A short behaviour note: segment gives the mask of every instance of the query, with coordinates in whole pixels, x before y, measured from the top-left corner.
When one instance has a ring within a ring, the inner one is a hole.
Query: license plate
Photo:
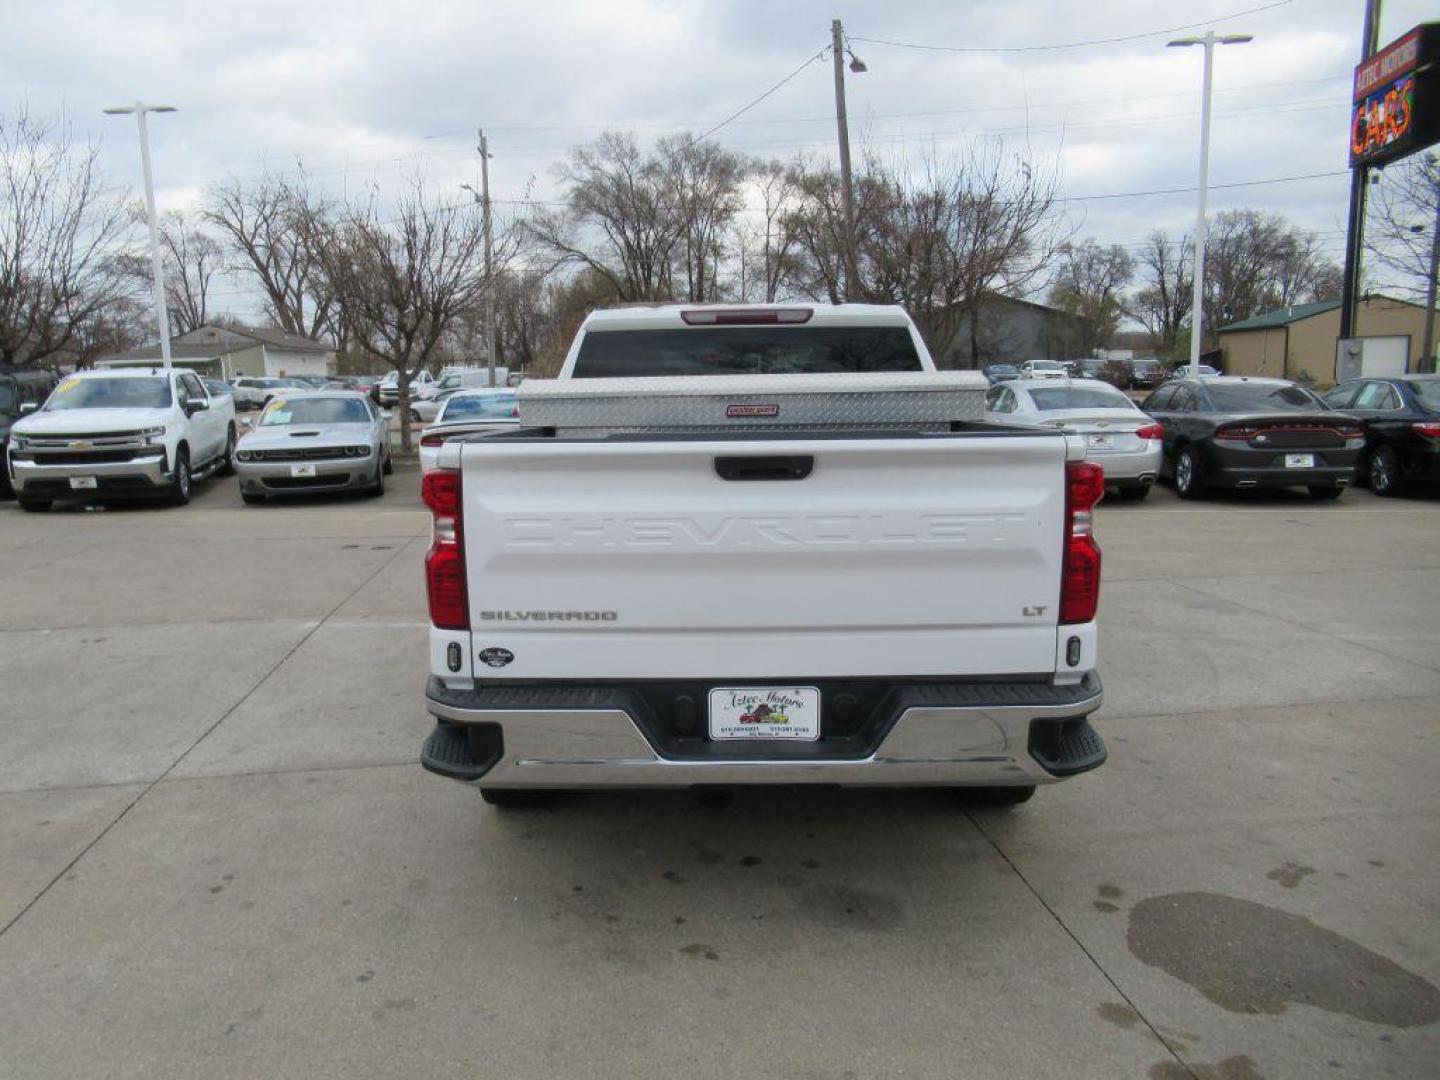
[[[290,474],[292,478],[316,477],[316,466],[313,464],[298,464],[290,466]]]
[[[812,687],[745,687],[712,689],[709,696],[709,733],[712,740],[760,739],[818,740],[820,733],[820,691]]]
[[[93,490],[98,488],[97,477],[71,477],[69,480],[69,485],[72,490]]]
[[[1113,440],[1111,435],[1107,434],[1093,434],[1088,437],[1088,445],[1095,448],[1110,448],[1113,444]]]
[[[1314,467],[1314,454],[1287,454],[1285,457],[1285,464],[1287,468],[1310,468]]]

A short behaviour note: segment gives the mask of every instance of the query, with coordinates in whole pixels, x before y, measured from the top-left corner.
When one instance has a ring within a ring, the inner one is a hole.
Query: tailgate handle
[[[813,455],[771,455],[767,456],[727,456],[714,458],[714,468],[719,478],[729,481],[769,481],[802,480],[811,474],[814,464]]]

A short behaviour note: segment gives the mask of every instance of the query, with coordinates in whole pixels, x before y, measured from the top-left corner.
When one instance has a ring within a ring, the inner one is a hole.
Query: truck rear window
[[[583,336],[572,378],[766,374],[896,372],[924,370],[907,327],[844,328],[747,326],[743,327],[590,331]]]

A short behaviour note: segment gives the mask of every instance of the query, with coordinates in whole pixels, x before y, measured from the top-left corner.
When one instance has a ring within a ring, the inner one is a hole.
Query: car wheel
[[[372,484],[368,489],[368,494],[375,497],[383,496],[385,489],[385,473],[386,471],[381,463],[377,463],[375,476]]]
[[[394,470],[393,458],[393,454],[387,453],[384,457],[382,467],[383,473],[386,475],[392,475]]]
[[[984,805],[1003,807],[1017,806],[1031,800],[1037,788],[1033,785],[1019,785],[1015,786],[982,787],[961,789],[977,803]]]
[[[1388,446],[1379,446],[1370,455],[1367,470],[1367,481],[1372,491],[1378,496],[1391,497],[1398,493],[1399,485],[1398,460],[1392,448]]]
[[[1318,500],[1336,500],[1344,493],[1345,487],[1333,485],[1312,485],[1307,488],[1311,496]]]
[[[235,473],[234,455],[237,441],[234,426],[230,425],[227,431],[226,443],[223,453],[222,463],[218,471],[219,475],[229,476]]]
[[[175,468],[175,479],[170,489],[169,500],[172,505],[181,506],[188,504],[191,496],[191,475],[188,451],[182,446],[177,452]]]
[[[53,504],[51,500],[46,500],[28,499],[20,496],[18,500],[20,507],[27,512],[39,512],[48,511]]]
[[[262,504],[266,501],[266,497],[262,494],[243,491],[241,493],[242,501],[248,505],[258,505]]]
[[[410,412],[410,418],[413,423],[420,423],[424,421],[418,410],[412,409]]]
[[[1201,487],[1198,474],[1198,464],[1192,451],[1188,447],[1181,450],[1177,456],[1173,467],[1174,487],[1177,495],[1183,499],[1194,499],[1199,497]]]

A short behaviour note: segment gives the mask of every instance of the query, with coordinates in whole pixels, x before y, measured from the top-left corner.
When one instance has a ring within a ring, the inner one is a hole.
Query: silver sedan
[[[1033,379],[1011,381],[992,387],[986,398],[987,419],[1002,423],[1054,427],[1085,438],[1088,459],[1103,466],[1107,488],[1126,498],[1144,499],[1159,473],[1164,429],[1118,389],[1096,380]]]
[[[393,472],[388,419],[364,394],[352,391],[299,392],[272,397],[255,427],[237,443],[235,460],[243,501],[254,505],[270,496],[356,490],[378,495],[384,492],[385,476]]]

